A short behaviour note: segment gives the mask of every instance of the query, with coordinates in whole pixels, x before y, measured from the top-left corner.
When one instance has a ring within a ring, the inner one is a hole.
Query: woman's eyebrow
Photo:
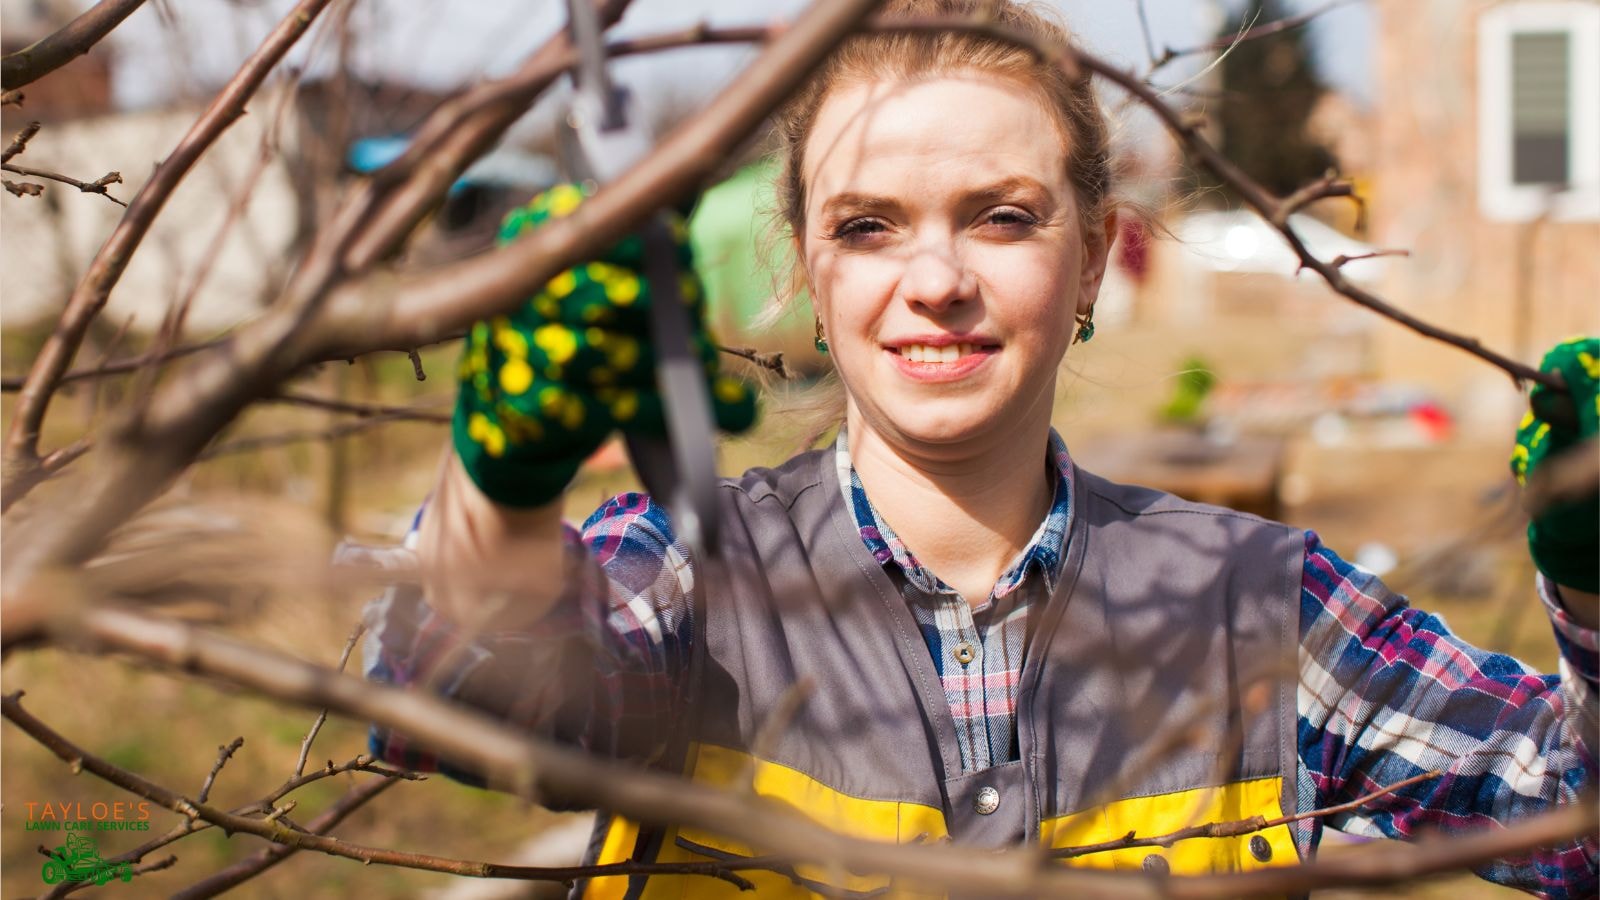
[[[1015,175],[973,188],[963,190],[960,195],[965,202],[994,203],[1016,199],[1019,194],[1039,202],[1049,202],[1055,196],[1044,183],[1029,176]],[[902,204],[891,197],[856,191],[843,191],[828,198],[822,205],[820,211],[823,218],[834,217],[845,213],[866,214],[890,211],[900,208]]]
[[[832,196],[825,201],[821,208],[821,214],[825,217],[836,215],[847,211],[857,213],[870,213],[886,211],[899,206],[897,202],[888,197],[852,191],[845,191]]]
[[[970,190],[965,195],[972,201],[997,202],[1014,198],[1020,193],[1041,200],[1048,200],[1054,197],[1046,185],[1031,177],[1018,175],[1008,177],[981,187]]]

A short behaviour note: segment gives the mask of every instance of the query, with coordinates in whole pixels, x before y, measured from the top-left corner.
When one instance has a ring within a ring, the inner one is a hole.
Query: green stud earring
[[[829,347],[820,322],[820,317],[815,320],[815,330],[814,345],[818,352],[822,354],[829,354]]]
[[[1087,314],[1077,318],[1078,326],[1075,337],[1075,342],[1087,342],[1091,340],[1095,333],[1095,325],[1093,319],[1093,309]]]

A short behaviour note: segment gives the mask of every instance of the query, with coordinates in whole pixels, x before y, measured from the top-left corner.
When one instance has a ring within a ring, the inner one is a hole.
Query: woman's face
[[[1002,435],[1049,419],[1056,370],[1074,331],[1073,313],[1090,310],[1106,262],[1104,233],[1086,241],[1067,171],[1067,150],[1058,127],[1034,90],[1009,79],[958,74],[913,82],[875,82],[839,87],[824,101],[805,148],[803,174],[807,186],[804,230],[798,240],[815,303],[850,400],[850,422],[898,445],[929,451]]]

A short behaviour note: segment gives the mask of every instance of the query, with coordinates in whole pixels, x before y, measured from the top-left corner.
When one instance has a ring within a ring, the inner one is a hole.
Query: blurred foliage
[[[1161,411],[1161,418],[1169,423],[1180,424],[1190,424],[1199,420],[1202,406],[1217,380],[1206,360],[1198,356],[1186,359],[1181,366],[1173,394]]]
[[[1307,126],[1318,102],[1328,89],[1316,76],[1310,58],[1304,27],[1235,45],[1219,64],[1221,99],[1210,110],[1220,133],[1220,151],[1252,178],[1277,195],[1284,197],[1338,164],[1331,150],[1312,137]],[[1229,39],[1252,27],[1286,18],[1293,13],[1281,0],[1253,0],[1227,22],[1217,37]],[[1194,167],[1201,188],[1226,190],[1203,167]]]

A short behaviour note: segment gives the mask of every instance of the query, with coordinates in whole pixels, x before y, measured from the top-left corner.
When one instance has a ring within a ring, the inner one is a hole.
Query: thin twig
[[[420,421],[447,424],[452,420],[449,413],[431,412],[414,405],[400,406],[342,400],[292,391],[285,391],[262,399],[263,403],[278,403],[301,406],[364,417],[380,416],[400,420]]]
[[[42,124],[38,121],[31,121],[14,136],[12,141],[0,154],[0,164],[7,163],[14,157],[22,153],[25,149],[28,142],[37,134]]]
[[[337,424],[326,428],[292,431],[256,437],[244,438],[215,446],[203,452],[197,457],[197,461],[204,461],[227,455],[250,452],[302,443],[330,441],[390,424],[405,422],[437,423],[441,421],[448,421],[448,417],[408,411],[383,414],[376,414]]]
[[[0,184],[2,184],[5,190],[15,196],[21,197],[26,196],[42,196],[44,189],[43,185],[30,182],[14,182],[8,179],[0,179]]]
[[[1346,803],[1320,809],[1268,819],[1262,816],[1253,816],[1246,819],[1197,825],[1157,836],[1139,838],[1131,831],[1121,838],[1092,844],[1052,849],[1048,854],[1051,858],[1070,859],[1115,850],[1138,847],[1169,847],[1179,841],[1194,838],[1212,838],[1241,836],[1304,820],[1319,818],[1356,810],[1381,797],[1421,782],[1439,777],[1443,772],[1434,770],[1411,777],[1374,791]]]
[[[101,195],[125,208],[129,205],[108,192],[108,185],[122,183],[120,172],[112,171],[93,182],[85,182],[59,173],[8,163],[0,165],[0,169],[24,176],[50,180],[70,185],[85,193]]]
[[[171,895],[171,900],[198,900],[215,896],[263,873],[298,851],[298,848],[283,844],[274,844]],[[327,834],[351,813],[399,783],[396,779],[376,779],[362,782],[349,790],[331,806],[316,817],[306,823],[305,830],[315,834]]]
[[[197,797],[198,803],[205,803],[218,775],[227,762],[244,744],[244,738],[240,735],[228,744],[218,746],[218,757],[204,781]]]
[[[1144,78],[1152,77],[1156,71],[1177,59],[1188,56],[1227,51],[1242,43],[1267,37],[1303,26],[1334,9],[1350,3],[1355,0],[1331,0],[1323,5],[1301,14],[1254,26],[1235,36],[1222,38],[1196,46],[1181,49],[1165,48],[1159,59],[1153,56],[1153,65]]]
[[[314,741],[326,721],[328,710],[325,708],[320,711],[302,742],[297,760],[292,774],[297,777],[303,774],[307,759]],[[347,665],[352,651],[365,631],[365,624],[358,621],[345,643],[336,671],[343,672]]]
[[[786,367],[783,352],[763,352],[749,347],[733,347],[718,345],[716,349],[721,352],[746,360],[760,367],[773,372],[778,378],[786,380],[792,379],[795,375]]]
[[[71,370],[60,377],[58,384],[64,386],[75,382],[134,372],[147,366],[163,363],[213,348],[228,340],[224,337],[175,347],[160,353],[144,353],[133,357],[103,362],[94,366]],[[15,392],[21,389],[27,376],[8,376],[0,380],[0,392]]]
[[[1165,63],[1157,55],[1154,40],[1148,17],[1145,0],[1136,0],[1136,7],[1139,23],[1152,73]],[[1172,53],[1169,48],[1167,53]]]

